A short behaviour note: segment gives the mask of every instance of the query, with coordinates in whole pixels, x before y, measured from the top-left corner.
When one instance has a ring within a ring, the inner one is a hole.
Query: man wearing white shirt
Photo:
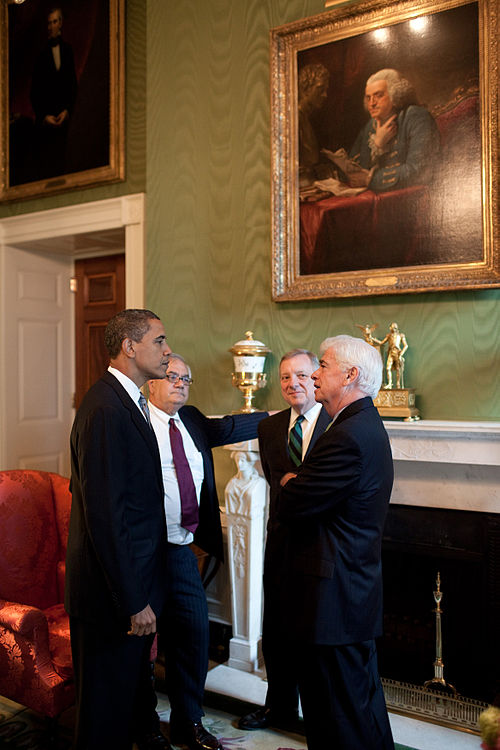
[[[173,744],[184,744],[191,750],[221,750],[221,743],[204,728],[201,720],[203,715],[202,702],[208,663],[209,629],[207,603],[194,552],[189,546],[192,542],[218,559],[224,558],[219,505],[215,486],[212,447],[256,438],[258,423],[269,415],[266,411],[209,419],[193,406],[186,406],[192,381],[189,367],[180,355],[171,353],[168,358],[166,379],[149,381],[151,421],[158,440],[164,487],[164,502],[168,533],[168,573],[166,577],[166,600],[163,619],[160,627],[165,654],[165,670],[167,694],[171,705],[170,736]],[[190,519],[185,521],[185,491],[189,491],[196,507],[190,509]],[[179,465],[178,448],[181,437],[184,462]]]
[[[265,706],[240,718],[239,725],[240,729],[253,730],[274,726],[295,728],[298,716],[298,689],[293,657],[283,645],[283,634],[276,624],[278,618],[274,607],[276,587],[280,585],[275,576],[275,570],[280,568],[274,563],[281,556],[283,528],[276,519],[275,499],[280,487],[279,481],[283,475],[297,468],[331,421],[325,409],[315,400],[314,387],[311,375],[319,365],[317,357],[310,351],[303,349],[295,349],[283,355],[279,368],[282,395],[290,408],[280,412],[263,421],[258,428],[260,452],[263,471],[270,486],[270,502],[264,568],[264,613],[262,645],[267,674],[268,686]]]

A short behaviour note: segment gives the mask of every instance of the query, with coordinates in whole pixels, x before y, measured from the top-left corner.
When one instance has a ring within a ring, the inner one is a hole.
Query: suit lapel
[[[331,420],[326,410],[322,407],[317,419],[305,456],[306,457],[310,452],[317,440],[325,431],[327,427]]]
[[[355,401],[347,406],[338,416],[332,426],[332,429],[337,425],[341,423],[350,417],[362,410],[370,408],[374,408],[372,399],[369,397],[365,397]]]
[[[163,487],[163,480],[161,472],[161,464],[158,446],[154,431],[150,428],[145,419],[132,399],[117,379],[111,373],[107,372],[102,376],[102,380],[108,384],[113,389],[120,400],[124,408],[128,410],[132,421],[149,447],[153,455],[159,459],[155,462],[158,478]]]
[[[204,432],[199,427],[189,410],[184,410],[184,406],[179,410],[178,415],[189,433],[197,449],[203,455],[204,451],[206,451],[206,444]]]

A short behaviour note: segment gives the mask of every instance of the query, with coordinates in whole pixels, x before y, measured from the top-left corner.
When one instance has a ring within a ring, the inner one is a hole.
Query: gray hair
[[[314,370],[319,367],[319,362],[317,356],[312,352],[306,349],[296,348],[286,353],[282,356],[280,361],[279,366],[285,361],[293,358],[297,356],[304,355],[308,357]]]
[[[378,81],[385,80],[387,84],[387,88],[389,96],[394,106],[397,110],[401,110],[410,104],[416,103],[416,96],[415,91],[411,83],[405,78],[395,69],[381,69],[369,77],[366,83],[367,86],[372,84]]]
[[[382,382],[383,364],[379,351],[362,339],[346,335],[340,335],[323,340],[320,347],[320,356],[322,357],[328,349],[333,349],[336,362],[341,370],[346,371],[354,366],[358,369],[359,373],[354,385],[358,388],[367,396],[376,397],[380,389]]]
[[[172,352],[167,355],[167,370],[169,365],[172,360],[177,360],[183,363],[186,367],[190,378],[192,377],[191,369],[189,365],[183,357],[179,354]]]

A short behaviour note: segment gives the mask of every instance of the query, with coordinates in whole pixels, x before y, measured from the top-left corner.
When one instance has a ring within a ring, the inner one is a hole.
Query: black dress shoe
[[[191,750],[225,750],[217,738],[208,732],[201,722],[197,722],[183,723],[182,726],[171,726],[170,737],[171,741],[176,745],[181,745],[185,746]]]
[[[139,750],[172,750],[172,746],[165,736],[160,731],[156,731],[147,734],[135,739],[135,742]]]
[[[267,707],[262,707],[240,718],[238,722],[238,727],[245,731],[263,729],[270,727],[276,727],[295,731],[298,723],[298,714],[293,713],[286,716],[277,714]]]

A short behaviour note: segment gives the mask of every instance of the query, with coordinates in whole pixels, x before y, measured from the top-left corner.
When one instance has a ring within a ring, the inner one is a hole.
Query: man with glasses
[[[219,505],[215,484],[212,447],[256,438],[258,423],[268,415],[267,411],[209,419],[193,406],[186,406],[192,381],[190,368],[180,355],[171,353],[169,357],[165,380],[149,380],[149,404],[152,423],[159,445],[164,487],[164,498],[168,535],[168,561],[164,615],[160,627],[165,653],[166,688],[171,707],[170,738],[173,743],[186,745],[191,750],[223,750],[220,742],[204,728],[201,720],[203,715],[202,702],[208,663],[209,627],[207,603],[194,552],[190,547],[192,542],[219,560],[223,560],[223,543]],[[160,732],[151,747],[166,748]]]

